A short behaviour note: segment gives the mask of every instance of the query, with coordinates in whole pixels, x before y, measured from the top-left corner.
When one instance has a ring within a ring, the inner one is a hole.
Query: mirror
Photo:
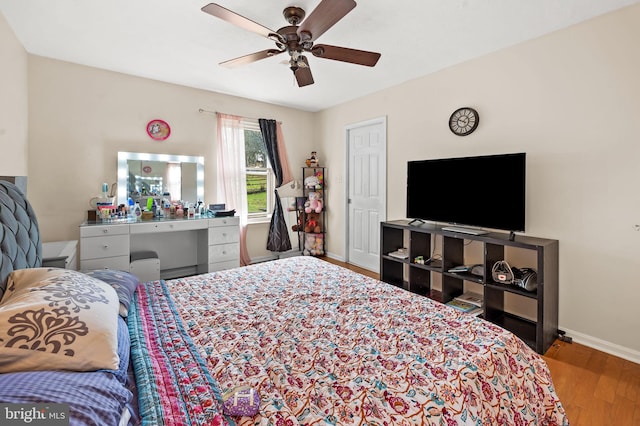
[[[204,201],[204,157],[162,154],[118,152],[118,171],[117,200],[118,204],[127,204],[129,196],[135,201],[151,196],[160,198],[167,192],[171,200],[183,200],[192,203],[199,200]]]

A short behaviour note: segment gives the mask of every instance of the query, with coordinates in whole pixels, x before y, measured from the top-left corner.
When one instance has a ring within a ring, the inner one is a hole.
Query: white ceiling
[[[217,63],[275,46],[272,41],[207,14],[199,10],[211,0],[0,0],[0,10],[27,51],[32,54],[206,90],[239,96],[310,111],[321,110],[545,34],[640,1],[630,0],[363,0],[339,22],[316,40],[316,44],[328,44],[382,53],[379,63],[372,68],[308,56],[315,84],[301,88],[297,86],[284,54],[233,69],[223,68]],[[308,16],[321,0],[218,0],[217,3],[272,30],[288,25],[281,13],[285,7],[295,5],[305,9]]]

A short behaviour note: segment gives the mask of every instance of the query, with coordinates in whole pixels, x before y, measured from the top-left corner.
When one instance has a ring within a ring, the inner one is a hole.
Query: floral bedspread
[[[135,374],[139,412],[142,426],[224,426],[235,425],[232,419],[222,415],[222,397],[219,392],[219,387],[208,372],[206,364],[183,327],[164,282],[158,281],[154,283],[143,284],[138,287],[131,305],[127,321],[131,340],[131,357]]]
[[[462,314],[444,305],[312,257],[296,257],[224,271],[145,285],[167,286],[185,329],[223,393],[239,385],[250,385],[259,391],[261,398],[260,414],[252,418],[244,417],[235,419],[239,425],[565,425],[569,422],[552,384],[550,373],[543,359],[511,333],[482,319]]]

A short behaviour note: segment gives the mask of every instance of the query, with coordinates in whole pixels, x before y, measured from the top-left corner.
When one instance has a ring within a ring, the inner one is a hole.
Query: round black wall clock
[[[470,134],[475,131],[479,123],[479,114],[475,109],[468,107],[462,107],[453,112],[449,120],[449,129],[455,134],[459,136],[465,136]]]

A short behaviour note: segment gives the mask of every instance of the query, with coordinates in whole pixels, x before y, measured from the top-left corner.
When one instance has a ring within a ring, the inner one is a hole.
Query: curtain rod
[[[214,111],[206,110],[202,108],[199,108],[198,111],[199,113],[216,114],[216,116],[219,112],[218,111]],[[247,117],[242,117],[245,118],[255,120],[257,121],[259,119]],[[282,121],[278,121],[277,120],[278,124],[282,124]]]

